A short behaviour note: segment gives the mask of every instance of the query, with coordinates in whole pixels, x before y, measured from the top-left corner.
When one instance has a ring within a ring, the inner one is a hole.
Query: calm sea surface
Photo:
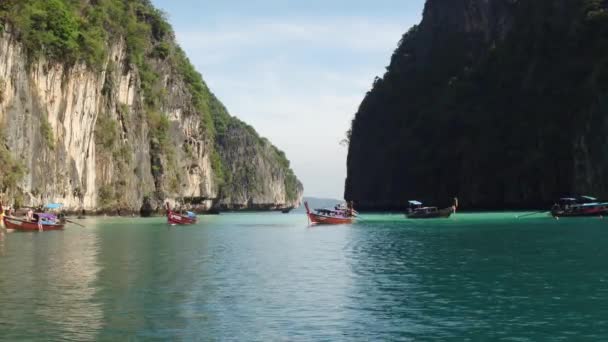
[[[397,340],[506,341],[608,341],[608,219],[564,219],[556,221],[544,216],[515,220],[515,214],[460,214],[449,220],[409,221],[398,215],[364,215],[362,221],[351,226],[308,228],[304,214],[261,214],[230,214],[202,217],[199,226],[169,228],[162,219],[92,219],[80,221],[88,228],[69,227],[63,232],[1,234],[0,239],[0,340],[95,340],[118,341],[132,340],[273,341],[393,341]]]

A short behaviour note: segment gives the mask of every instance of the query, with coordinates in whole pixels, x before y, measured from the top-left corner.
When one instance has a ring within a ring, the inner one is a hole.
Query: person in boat
[[[34,218],[34,213],[32,209],[30,208],[28,208],[28,210],[26,214],[26,217],[27,221],[32,222]]]

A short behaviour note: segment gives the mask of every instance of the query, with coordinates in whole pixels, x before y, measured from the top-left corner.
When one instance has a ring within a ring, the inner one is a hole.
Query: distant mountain
[[[336,204],[345,202],[343,200],[335,199],[324,198],[310,197],[304,197],[302,203],[298,208],[294,209],[294,211],[303,212],[305,211],[304,202],[308,202],[311,209],[319,208],[323,208],[334,207]]]

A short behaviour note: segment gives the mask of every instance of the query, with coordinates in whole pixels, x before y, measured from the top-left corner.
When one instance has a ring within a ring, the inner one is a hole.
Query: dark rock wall
[[[562,194],[587,193],[608,198],[606,150],[608,141],[605,137],[607,79],[602,76],[606,70],[608,16],[602,1],[546,0],[427,0],[422,22],[405,34],[392,58],[386,74],[374,82],[373,88],[365,97],[353,121],[350,143],[345,198],[356,202],[361,209],[403,209],[407,200],[415,198],[438,204],[449,204],[453,196],[458,196],[462,205],[469,208],[511,208],[547,205]]]

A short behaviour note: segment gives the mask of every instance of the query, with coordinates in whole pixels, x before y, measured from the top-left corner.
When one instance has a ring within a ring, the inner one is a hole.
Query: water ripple
[[[608,270],[605,266],[608,230],[602,220],[512,220],[513,214],[458,215],[454,220],[410,222],[397,215],[366,215],[360,224],[337,227],[308,227],[301,215],[237,214],[202,218],[200,226],[168,228],[160,219],[134,220],[104,219],[86,221],[88,229],[72,228],[57,233],[0,235],[0,340],[185,340],[324,341],[437,340],[476,341],[601,340],[608,336]]]

